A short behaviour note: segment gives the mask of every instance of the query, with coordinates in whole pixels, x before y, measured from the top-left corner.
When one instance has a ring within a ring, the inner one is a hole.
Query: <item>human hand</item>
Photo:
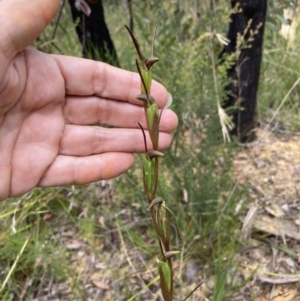
[[[115,177],[129,169],[134,161],[133,152],[144,152],[144,143],[141,131],[138,127],[138,121],[146,128],[144,112],[140,102],[134,98],[140,93],[140,79],[138,74],[122,70],[103,63],[72,57],[45,54],[36,50],[27,48],[54,16],[58,8],[60,0],[1,0],[0,5],[0,135],[0,200],[25,193],[37,186],[43,187],[73,184],[82,184]],[[167,109],[161,115],[159,148],[164,149],[170,145],[171,139],[170,133],[176,128],[178,122],[175,113]],[[151,92],[161,109],[166,103],[168,98],[166,88],[154,81]],[[107,128],[91,126],[95,124],[107,124],[117,128]]]

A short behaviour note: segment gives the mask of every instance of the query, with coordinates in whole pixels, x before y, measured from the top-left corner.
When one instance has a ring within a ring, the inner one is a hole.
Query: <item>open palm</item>
[[[55,14],[60,0],[43,0],[27,1],[1,0],[0,5],[1,34],[0,45],[0,200],[8,197],[22,194],[37,186],[52,186],[72,184],[81,184],[114,177],[129,169],[134,161],[133,153],[145,151],[141,132],[137,125],[139,121],[146,127],[143,110],[135,96],[139,94],[140,82],[138,75],[102,63],[71,57],[45,54],[33,49],[26,48],[38,35]],[[170,132],[177,126],[177,117],[171,110],[165,110],[161,121],[160,148],[165,149],[171,142]],[[152,94],[158,101],[160,107],[164,106],[169,95],[163,86],[154,81]],[[94,124],[107,124],[117,127],[108,129]]]

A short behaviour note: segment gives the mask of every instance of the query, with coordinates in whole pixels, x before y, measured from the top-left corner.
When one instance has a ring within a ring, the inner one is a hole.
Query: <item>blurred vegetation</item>
[[[222,46],[215,33],[226,36],[229,19],[229,1],[172,0],[168,1],[149,0],[141,1],[133,0],[134,32],[144,54],[149,55],[153,28],[157,25],[158,31],[155,46],[155,54],[161,61],[153,67],[154,78],[164,84],[173,97],[172,109],[178,114],[179,124],[171,148],[167,151],[162,165],[159,192],[175,215],[184,238],[182,243],[177,246],[181,253],[176,260],[175,290],[176,300],[182,300],[201,280],[207,280],[205,296],[210,300],[230,300],[242,285],[232,279],[227,282],[227,277],[235,268],[234,256],[244,244],[238,235],[241,228],[240,218],[244,215],[247,204],[247,187],[238,187],[233,177],[232,161],[237,150],[236,142],[224,143],[216,105],[217,98],[222,96],[222,73],[218,74],[220,81],[215,85],[212,69],[218,70],[217,62]],[[0,300],[32,300],[43,289],[53,283],[68,283],[71,293],[60,300],[126,300],[135,295],[135,300],[156,300],[158,286],[150,283],[157,278],[153,268],[158,252],[143,191],[140,158],[137,154],[137,164],[127,173],[112,182],[103,182],[87,186],[46,189],[37,189],[22,198],[9,200],[0,204]],[[273,116],[283,99],[300,75],[298,55],[299,39],[293,48],[287,50],[286,41],[279,35],[283,1],[270,1],[264,44],[264,50],[258,97],[258,119],[266,122],[279,123],[284,129],[300,131],[299,86],[295,88],[278,113]],[[122,68],[135,71],[136,52],[123,25],[128,24],[129,16],[125,1],[104,1],[106,19]],[[58,27],[54,19],[33,45],[44,52],[81,56],[81,46],[78,41],[67,5],[62,11]],[[85,246],[105,266],[110,275],[104,277],[110,285],[109,291],[102,289],[94,299],[90,298],[89,278],[73,263],[76,257],[72,248],[65,248],[63,235],[69,228],[76,229],[74,235],[77,241],[83,241]],[[132,279],[133,270],[143,275],[149,273],[151,279],[144,280],[149,286],[151,293],[141,284],[137,285]],[[189,264],[194,264],[198,268],[190,280]]]

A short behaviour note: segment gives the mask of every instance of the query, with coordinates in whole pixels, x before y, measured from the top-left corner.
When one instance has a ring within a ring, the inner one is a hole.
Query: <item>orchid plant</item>
[[[156,28],[154,31],[152,43],[152,47],[151,56],[147,58],[143,57],[136,39],[130,29],[125,25],[131,37],[139,58],[136,62],[136,66],[141,79],[141,93],[136,98],[143,102],[147,125],[153,149],[148,151],[145,130],[139,122],[139,126],[143,134],[145,149],[145,155],[143,159],[143,177],[144,189],[148,204],[152,222],[157,234],[161,255],[157,260],[160,279],[160,285],[162,294],[165,301],[173,301],[173,278],[174,274],[172,264],[172,257],[181,252],[172,249],[170,235],[170,222],[173,221],[176,231],[177,236],[181,241],[181,236],[177,226],[176,220],[172,211],[167,207],[164,199],[157,195],[157,191],[159,176],[159,160],[165,155],[158,150],[159,132],[159,124],[163,110],[159,111],[158,107],[154,98],[150,95],[151,90],[152,76],[151,69],[155,63],[160,60],[153,55],[154,49],[154,42],[156,34]],[[182,301],[185,301],[196,290],[194,290]],[[196,289],[200,286],[199,284]]]

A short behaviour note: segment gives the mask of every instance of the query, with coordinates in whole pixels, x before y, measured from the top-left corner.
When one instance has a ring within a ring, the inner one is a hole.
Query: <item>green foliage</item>
[[[0,293],[1,300],[11,300],[11,298],[21,295],[24,288],[24,284],[30,277],[30,283],[27,289],[28,294],[35,290],[41,278],[53,277],[53,281],[63,281],[68,273],[68,264],[65,257],[65,250],[61,249],[57,240],[53,237],[53,233],[43,218],[49,211],[47,200],[52,197],[57,200],[59,193],[54,190],[43,191],[38,189],[35,193],[31,193],[16,202],[1,203],[1,210],[2,214],[0,216],[1,234],[0,261],[5,276],[11,275],[7,278],[7,282],[2,277]],[[55,260],[52,259],[55,253]],[[18,264],[14,265],[15,261]]]
[[[217,68],[218,56],[222,48],[217,34],[226,36],[230,11],[228,1],[183,1],[133,0],[134,23],[134,33],[142,49],[150,49],[153,28],[157,25],[157,34],[154,51],[162,59],[155,67],[154,78],[164,84],[173,97],[172,109],[178,114],[179,124],[171,147],[160,161],[160,180],[156,193],[163,198],[174,214],[183,238],[182,243],[177,236],[171,217],[171,243],[181,250],[181,259],[176,261],[174,291],[180,291],[175,300],[182,300],[191,290],[185,289],[186,283],[182,271],[189,261],[195,261],[199,267],[194,285],[201,278],[215,278],[211,300],[215,301],[228,300],[239,288],[230,277],[230,271],[235,268],[233,258],[241,246],[239,238],[240,218],[244,211],[234,212],[240,199],[246,199],[247,189],[234,185],[232,160],[237,149],[235,143],[224,145],[217,109],[217,98],[223,99],[222,89],[226,84],[225,71]],[[143,294],[158,290],[155,280],[157,267],[155,259],[159,251],[155,231],[151,226],[143,189],[143,175],[141,158],[137,157],[135,167],[115,181],[114,197],[108,201],[103,197],[97,185],[59,189],[37,189],[17,205],[18,199],[0,203],[0,288],[3,284],[6,276],[10,275],[0,294],[2,300],[16,300],[21,294],[27,279],[31,281],[26,294],[32,297],[40,282],[51,279],[55,282],[69,282],[72,288],[71,300],[87,300],[83,274],[70,264],[74,251],[66,251],[57,230],[71,225],[77,229],[76,238],[83,240],[95,257],[104,264],[112,284],[109,291],[104,292],[100,300],[123,300],[135,295],[137,300],[144,300]],[[299,39],[295,43],[294,48],[287,49],[286,41],[279,35],[281,10],[291,1],[269,1],[268,25],[265,30],[264,49],[258,96],[258,116],[259,120],[279,122],[286,130],[300,130],[299,85],[295,87],[275,117],[274,114],[293,85],[300,76],[298,55]],[[103,1],[108,25],[116,47],[121,67],[136,72],[136,54],[123,25],[128,23],[129,15],[127,9],[119,5],[117,1]],[[35,43],[38,48],[47,52],[81,56],[81,50],[67,6],[63,11],[61,20],[53,41],[54,22],[47,28]],[[132,273],[145,275],[146,288],[142,285],[132,284]],[[217,71],[217,89],[214,81],[213,70],[215,66]],[[153,174],[150,169],[148,185],[152,187]],[[46,220],[48,213],[53,219],[53,223]],[[98,221],[102,217],[104,226]],[[120,247],[119,239],[125,243]],[[228,58],[228,65],[234,58]],[[217,64],[212,65],[212,57]],[[103,246],[99,248],[99,240]]]

